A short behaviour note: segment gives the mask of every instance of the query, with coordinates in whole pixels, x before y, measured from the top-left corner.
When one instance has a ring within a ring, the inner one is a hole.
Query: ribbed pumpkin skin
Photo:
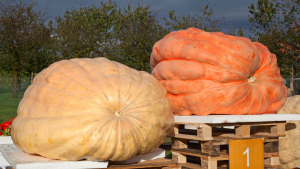
[[[120,161],[128,159],[138,154],[143,154],[150,151],[164,142],[167,136],[172,130],[174,126],[174,116],[172,112],[171,104],[167,98],[167,92],[159,82],[151,75],[145,72],[140,72],[113,61],[104,58],[86,59],[75,59],[60,61],[51,65],[36,76],[33,82],[26,91],[18,107],[18,115],[12,125],[12,139],[15,145],[26,152],[32,154],[38,154],[51,159],[72,160],[86,159],[94,161],[107,160]]]
[[[269,52],[267,48],[261,44],[256,42],[251,42],[248,38],[230,36],[219,32],[207,32],[194,28],[190,28],[186,30],[176,31],[172,32],[154,45],[152,52],[150,61],[152,73],[166,89],[168,93],[168,98],[172,101],[174,114],[179,115],[186,115],[233,114],[270,114],[275,113],[284,105],[287,95],[287,91],[280,73],[275,55]]]
[[[300,165],[300,121],[287,121],[286,128],[285,136],[279,138],[279,155],[281,164],[280,169],[290,169],[295,167],[296,166]],[[278,114],[300,114],[300,95],[294,95],[296,96],[288,97],[286,102],[283,108],[278,111]]]

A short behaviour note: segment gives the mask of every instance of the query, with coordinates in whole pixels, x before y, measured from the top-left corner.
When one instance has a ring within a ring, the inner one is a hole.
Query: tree
[[[233,26],[232,21],[230,24],[230,27],[227,34],[229,35],[236,36],[244,36],[244,33],[241,27],[238,28],[238,30],[236,26]]]
[[[229,35],[238,36],[245,36],[241,27],[237,28],[238,27],[234,26],[232,22],[230,22],[230,26],[228,30],[224,30],[227,25],[224,21],[225,17],[219,18],[221,19],[215,19],[217,20],[212,19],[215,5],[211,6],[210,8],[208,3],[203,9],[200,9],[200,14],[195,12],[192,14],[175,15],[175,11],[170,11],[169,14],[169,19],[163,18],[163,20],[166,26],[169,31],[174,31],[184,29],[186,29],[190,27],[194,27],[209,32],[215,32],[220,31],[225,33]]]
[[[150,6],[143,7],[139,4],[137,8],[132,8],[129,3],[126,9],[119,9],[117,15],[115,25],[113,30],[114,38],[115,42],[111,51],[108,55],[111,59],[116,60],[130,67],[134,68],[138,70],[150,71],[150,65],[149,61],[152,50],[153,45],[164,36],[168,33],[159,22],[156,18],[158,11],[150,10]]]
[[[261,33],[268,31],[271,29],[275,29],[278,25],[277,23],[280,19],[279,12],[280,8],[280,4],[275,2],[277,1],[275,0],[258,0],[256,8],[254,4],[252,4],[248,7],[249,9],[249,13],[253,16],[248,16],[249,22],[252,23],[253,28],[251,30],[258,35]]]
[[[300,67],[299,58],[300,50],[299,39],[300,41],[299,31],[297,23],[299,19],[300,8],[299,4],[300,0],[283,0],[279,2],[275,0],[258,0],[256,8],[253,3],[250,5],[249,10],[251,16],[249,16],[249,20],[253,27],[251,31],[255,33],[257,40],[267,46],[271,52],[277,56],[279,66],[282,74],[290,74],[291,81],[290,88],[293,94],[293,81],[295,72],[299,71]]]
[[[57,44],[56,48],[59,53],[63,59],[75,58],[90,57],[96,57],[104,56],[104,54],[108,49],[110,45],[110,32],[112,28],[114,20],[115,20],[116,4],[110,1],[106,3],[101,2],[101,7],[96,7],[94,4],[90,7],[80,8],[77,10],[74,9],[66,11],[63,17],[59,16],[55,18],[56,24],[50,23],[54,29],[54,36],[57,41],[56,44]]]
[[[21,73],[24,73],[28,71],[32,71],[36,67],[31,62],[36,62],[39,55],[34,52],[37,51],[43,51],[50,38],[50,32],[48,28],[44,25],[46,18],[46,13],[44,12],[34,10],[36,3],[31,3],[27,5],[21,1],[17,2],[16,0],[4,0],[0,2],[0,49],[1,59],[0,63],[2,68],[13,73],[13,84],[12,97],[16,98],[21,85]]]
[[[175,16],[175,11],[170,11],[169,14],[169,19],[163,18],[164,22],[165,20],[165,25],[168,27],[169,31],[173,31],[182,29],[186,29],[190,27],[194,27],[202,30],[211,32],[216,31],[221,31],[226,23],[223,20],[226,18],[224,17],[220,19],[213,20],[212,18],[213,14],[214,6],[213,6],[209,8],[209,4],[208,4],[203,8],[205,9],[200,9],[200,14],[194,12],[193,14],[189,14],[185,15],[186,14],[180,15]]]

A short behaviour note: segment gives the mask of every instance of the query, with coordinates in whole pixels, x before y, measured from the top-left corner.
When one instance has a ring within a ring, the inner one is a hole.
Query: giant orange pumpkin
[[[100,58],[90,59],[86,58],[84,59],[75,59],[60,61],[51,65],[36,76],[33,82],[26,91],[18,107],[18,115],[12,125],[12,139],[15,145],[26,152],[32,154],[38,154],[52,159],[71,160],[85,159],[94,161],[107,160],[119,161],[128,159],[138,154],[145,154],[164,142],[167,136],[172,130],[174,126],[174,119],[172,111],[171,104],[167,98],[167,92],[163,87],[151,74],[135,70],[116,62],[111,61],[105,58]]]
[[[251,42],[248,38],[230,36],[219,32],[207,32],[194,28],[172,32],[156,43],[153,48],[150,61],[152,73],[166,89],[168,93],[168,98],[172,101],[174,114],[179,115],[190,115],[194,114],[198,115],[221,114],[268,114],[275,113],[284,105],[287,95],[287,91],[280,73],[275,55],[269,52],[265,46],[257,42]]]

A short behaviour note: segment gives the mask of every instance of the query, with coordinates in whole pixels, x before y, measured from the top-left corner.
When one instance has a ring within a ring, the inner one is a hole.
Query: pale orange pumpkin
[[[265,46],[257,42],[252,42],[248,39],[243,37],[236,37],[224,34],[220,32],[207,32],[194,28],[172,32],[156,43],[153,48],[150,61],[152,73],[166,89],[168,93],[168,98],[172,101],[174,114],[179,115],[186,115],[233,114],[266,114],[276,113],[279,109],[283,107],[287,97],[287,90],[281,77],[280,72],[275,55],[269,52]]]
[[[279,155],[281,164],[280,168],[283,169],[290,169],[295,167],[296,166],[300,165],[300,121],[287,121],[286,128],[285,136],[279,138]],[[300,95],[294,95],[296,96],[288,97],[286,102],[283,108],[278,111],[278,114],[300,114]]]
[[[167,92],[163,87],[151,74],[144,72],[135,70],[116,62],[111,61],[105,58],[98,58],[92,59],[86,58],[84,59],[75,59],[59,61],[51,65],[36,76],[33,82],[26,91],[18,107],[18,115],[12,125],[12,139],[15,145],[26,152],[32,154],[38,154],[51,159],[70,160],[76,160],[85,159],[94,161],[107,160],[119,161],[128,159],[138,154],[145,154],[164,142],[167,136],[172,130],[174,126],[174,116],[171,109],[171,104],[166,96]]]

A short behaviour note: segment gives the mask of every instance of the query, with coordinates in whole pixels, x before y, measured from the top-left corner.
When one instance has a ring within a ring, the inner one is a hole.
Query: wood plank
[[[273,139],[275,138],[268,138],[263,140],[265,141],[263,142],[278,142],[280,140],[277,138]]]
[[[209,138],[201,138],[197,136],[184,134],[171,134],[167,136],[173,138],[178,138],[190,140],[201,141],[217,140],[224,139],[243,139],[247,138],[248,139],[252,137],[248,137],[238,136],[234,134],[215,133],[213,133],[213,136],[215,137]],[[274,137],[274,136],[270,134],[267,134],[263,135],[257,135],[254,137],[252,138],[265,137]],[[217,145],[217,144],[218,143],[214,144]],[[260,134],[262,134],[261,132]],[[224,144],[223,142],[222,144]]]
[[[170,164],[166,167],[164,168],[169,169],[181,169],[181,165],[178,163],[176,164]]]
[[[266,136],[254,135],[249,136],[254,139],[264,139],[264,142],[274,142],[278,141],[278,137],[271,137],[271,138]]]
[[[279,121],[275,122],[246,122],[230,123],[206,123],[205,124],[210,126],[212,127],[229,126],[238,126],[245,125],[256,126],[260,126],[277,125],[279,123],[286,123],[286,121]],[[175,122],[175,124],[190,124],[195,126],[196,127],[203,125],[204,123],[197,123],[181,122]]]
[[[268,137],[273,137],[274,138],[279,136],[276,134],[265,132],[258,132],[254,133],[255,136]],[[286,134],[282,135],[280,136],[286,136],[284,135]]]
[[[214,137],[213,140],[212,145],[228,145],[229,143],[229,139],[226,139]]]
[[[192,169],[201,169],[200,163],[198,166],[198,164],[188,163],[181,163],[181,166],[185,168]]]
[[[220,153],[220,156],[215,157],[207,156],[200,157],[202,161],[203,160],[209,160],[216,161],[229,160],[229,156],[228,153]]]
[[[172,135],[168,135],[168,137],[175,138],[179,138],[191,140],[202,141],[213,140],[213,138],[201,138],[197,136],[182,134],[170,134]]]
[[[264,165],[264,168],[267,169],[279,169],[280,165]],[[298,169],[296,168],[290,168],[293,169]]]
[[[219,131],[221,130],[215,130],[212,132],[213,140],[218,139],[219,136],[221,140],[223,136],[224,137],[228,137],[226,138],[227,140],[229,136],[230,137],[235,138],[246,138],[244,137],[235,135],[234,131],[236,130],[229,129],[233,131],[234,132],[226,132],[228,131],[222,132],[222,129],[220,133]],[[201,129],[197,131],[198,130],[185,129],[181,129],[183,130],[179,130],[179,133],[183,135],[192,136],[199,136],[199,132],[202,132]],[[207,134],[209,135],[209,136],[205,138],[210,138],[210,134]]]
[[[263,138],[265,141],[266,142],[270,142],[270,141],[274,142],[276,138],[277,140],[278,138],[278,137],[274,135],[269,133],[265,133],[265,132],[263,133],[259,132],[261,133],[257,133],[254,135],[250,135],[250,137],[236,136],[238,135],[232,134],[226,134],[218,133],[219,135],[215,136],[217,135],[213,134],[213,140],[221,140],[223,139],[224,144],[226,139],[228,140],[228,139],[232,140],[241,139],[259,139]],[[269,138],[270,136],[271,138],[271,139]]]
[[[264,153],[264,156],[265,158],[270,157],[279,157],[279,152],[274,152],[272,153]]]
[[[173,160],[166,158],[158,158],[158,159],[143,161],[139,162],[130,164],[122,164],[114,163],[114,161],[109,161],[109,165],[118,165],[116,166],[125,165],[140,164],[144,164],[151,163],[156,162],[154,163],[159,162],[169,162]]]
[[[190,123],[210,123],[214,124],[227,123],[232,123],[230,124],[236,123],[255,122],[255,123],[260,122],[264,123],[265,122],[272,122],[285,121],[300,120],[300,115],[298,114],[263,114],[261,115],[218,115],[198,116],[194,115],[188,116],[180,116],[176,115],[174,116],[175,120],[175,122]]]
[[[201,157],[206,158],[211,157],[212,160],[227,160],[229,159],[229,155],[226,153],[220,153],[220,155],[218,156],[210,156],[201,152],[200,150],[187,149],[183,149],[177,150],[172,149],[170,150],[172,153],[175,152],[182,154],[198,157]]]
[[[233,133],[222,133],[214,132],[213,134],[213,138],[219,138],[234,139],[241,139],[250,138],[250,136],[244,136],[236,135]]]
[[[172,149],[168,150],[171,151],[173,155],[173,152],[179,153],[192,156],[199,157],[207,157],[208,155],[203,153],[199,150],[189,149]]]
[[[164,167],[172,164],[173,165],[177,165],[177,166],[181,165],[169,159],[164,158],[160,158],[162,159],[151,160],[138,163],[127,165],[119,165],[113,164],[108,166],[108,168],[115,169],[121,169],[138,168],[142,168],[159,167]]]

